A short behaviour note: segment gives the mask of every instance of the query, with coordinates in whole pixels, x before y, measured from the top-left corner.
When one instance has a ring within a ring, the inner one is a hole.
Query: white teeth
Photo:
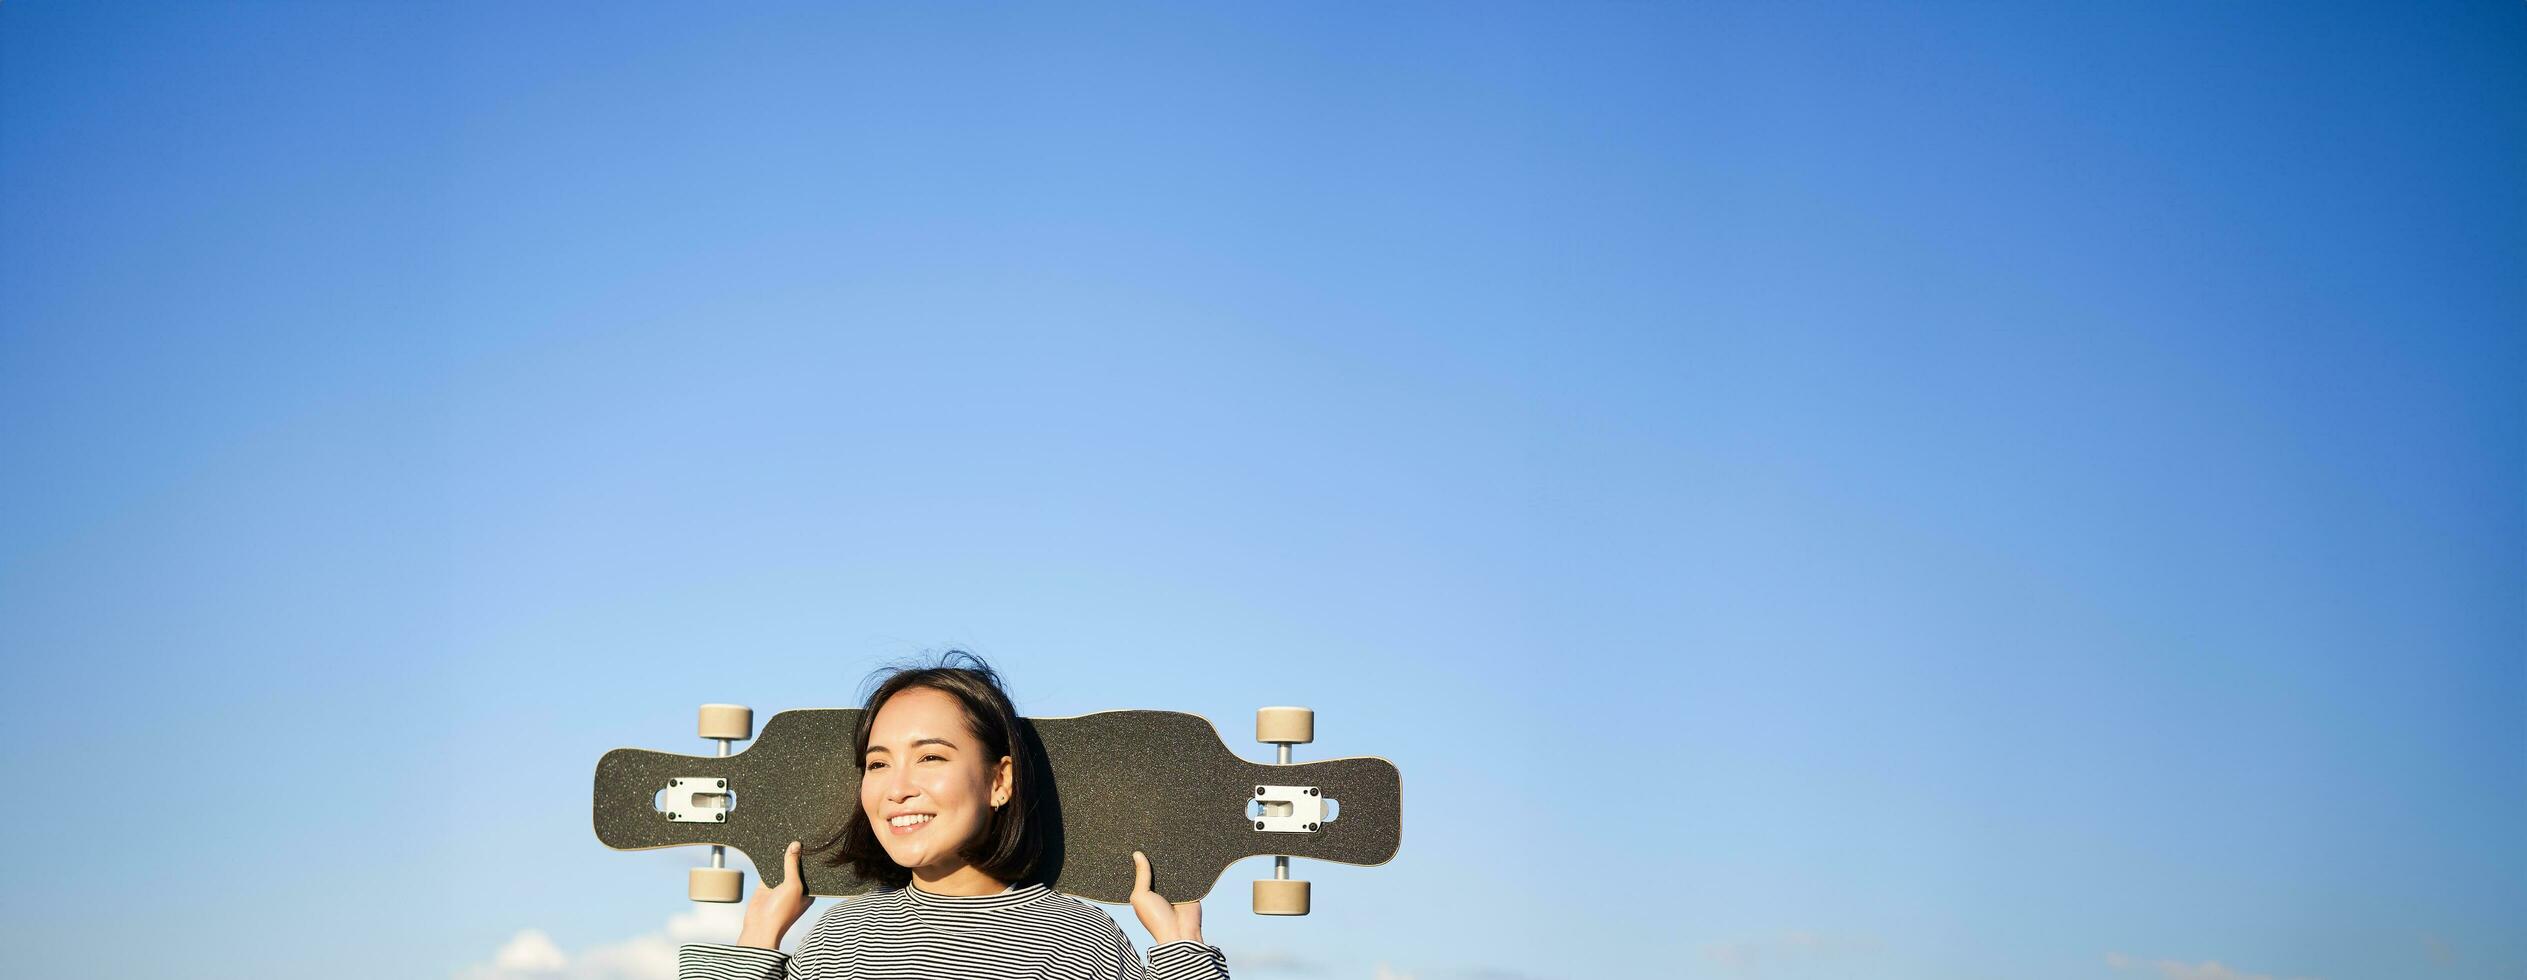
[[[925,814],[909,814],[895,817],[890,820],[891,826],[904,827],[928,822],[933,817]]]

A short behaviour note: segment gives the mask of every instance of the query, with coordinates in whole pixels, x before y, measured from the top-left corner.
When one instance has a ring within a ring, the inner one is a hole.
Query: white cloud
[[[2214,960],[2192,963],[2164,959],[2146,962],[2119,952],[2111,952],[2106,955],[2107,965],[2119,971],[2132,970],[2148,971],[2165,980],[2276,980],[2275,975],[2264,973],[2249,973]],[[2314,980],[2314,978],[2298,977],[2292,980]]]
[[[698,903],[670,917],[661,929],[566,955],[541,929],[522,929],[493,953],[489,960],[458,971],[454,980],[675,980],[677,946],[691,942],[733,942],[744,919],[742,905]],[[791,949],[808,924],[801,922],[785,940],[785,948]]]
[[[541,930],[529,929],[520,932],[493,955],[493,966],[501,971],[530,973],[557,971],[565,965],[566,958]]]
[[[1380,962],[1375,965],[1374,980],[1414,980],[1413,975],[1392,970],[1385,962]]]

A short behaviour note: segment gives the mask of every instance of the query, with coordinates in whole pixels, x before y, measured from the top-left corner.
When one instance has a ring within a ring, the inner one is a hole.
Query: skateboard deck
[[[1037,746],[1052,775],[1052,823],[1040,878],[1058,891],[1101,903],[1128,903],[1133,879],[1132,850],[1145,852],[1153,871],[1152,889],[1176,903],[1207,897],[1229,864],[1248,857],[1278,855],[1369,866],[1387,863],[1400,847],[1400,773],[1392,763],[1377,757],[1350,757],[1282,764],[1250,762],[1231,751],[1208,720],[1196,714],[1155,710],[1116,710],[1071,717],[1021,719],[1021,735]],[[793,839],[811,846],[843,825],[858,804],[860,773],[853,742],[861,709],[793,709],[773,715],[745,750],[716,758],[621,747],[603,754],[594,773],[593,823],[600,842],[619,851],[716,844],[741,850],[753,862],[764,888],[782,884],[782,852]],[[877,883],[802,854],[803,888],[812,895],[843,896],[869,892]],[[1298,800],[1294,807],[1251,806],[1260,798]],[[1315,799],[1333,801],[1332,813],[1313,819]]]

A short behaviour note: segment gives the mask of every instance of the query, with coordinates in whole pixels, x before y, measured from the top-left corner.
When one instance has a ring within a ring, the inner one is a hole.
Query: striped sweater
[[[819,916],[795,954],[731,944],[686,944],[678,950],[678,980],[1098,980],[1228,980],[1225,957],[1218,948],[1186,940],[1153,946],[1146,968],[1112,917],[1087,902],[1033,882],[987,896],[943,896],[912,887],[884,889],[843,901]]]

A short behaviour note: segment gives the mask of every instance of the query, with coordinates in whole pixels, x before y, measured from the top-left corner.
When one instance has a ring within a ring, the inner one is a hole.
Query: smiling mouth
[[[900,825],[893,821],[887,823],[890,835],[898,836],[907,835],[917,832],[927,826],[935,820],[935,816],[920,816],[908,825]]]

